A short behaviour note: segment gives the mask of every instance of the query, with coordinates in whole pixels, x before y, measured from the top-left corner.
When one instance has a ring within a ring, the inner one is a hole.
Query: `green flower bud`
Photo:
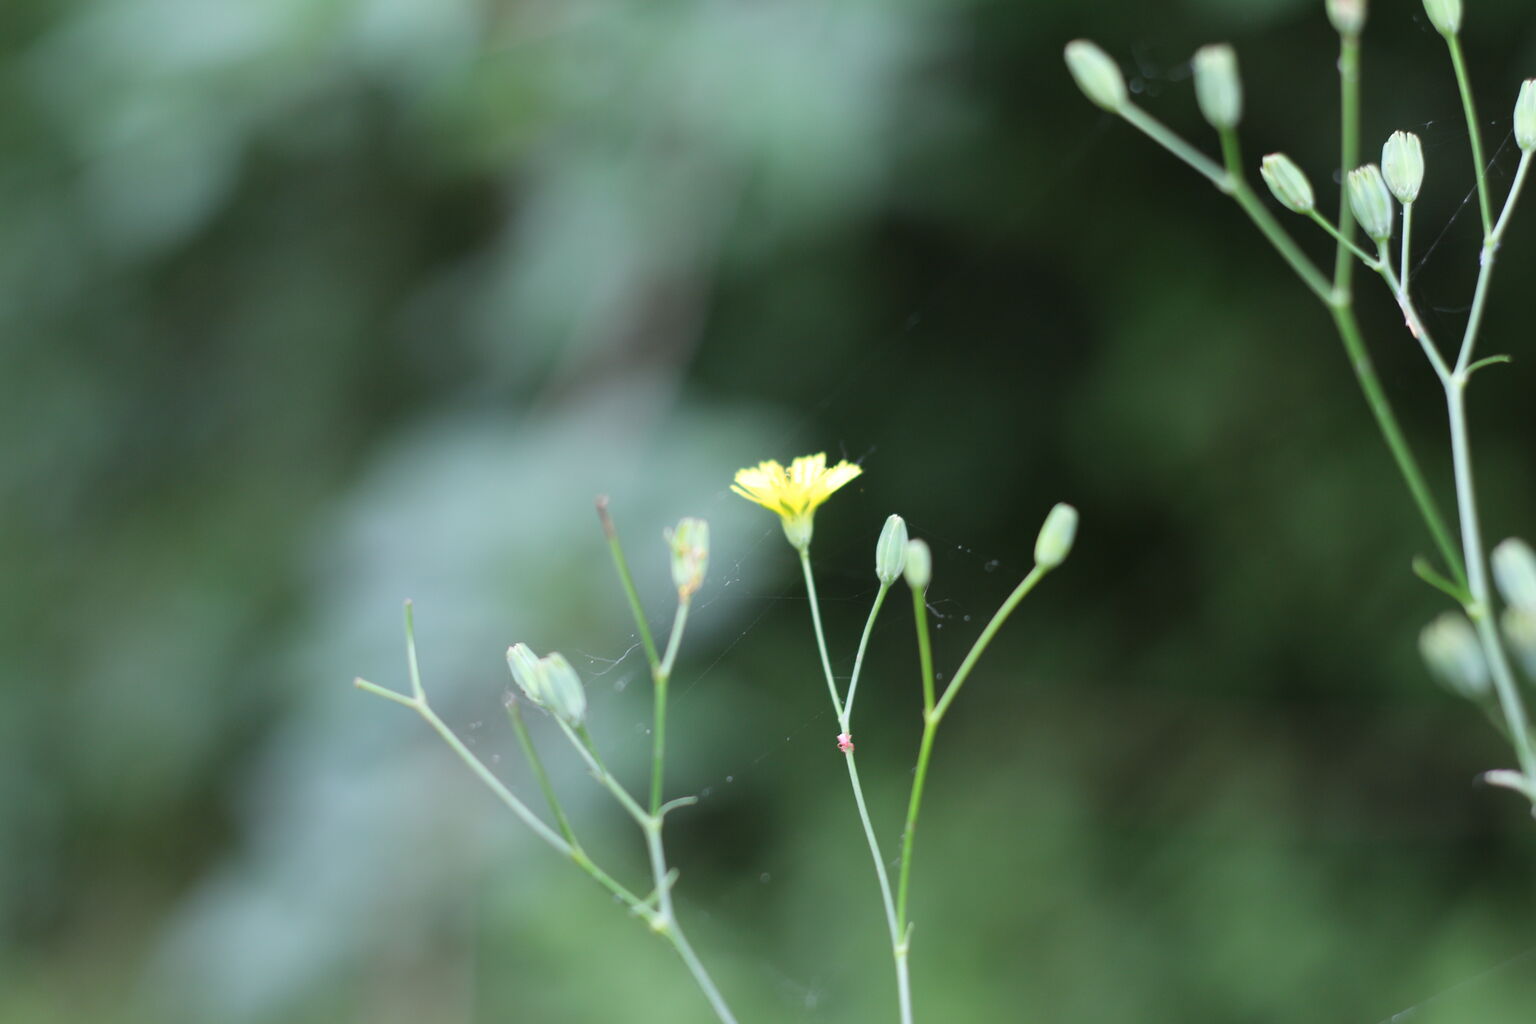
[[[671,550],[671,567],[672,575],[680,600],[687,600],[701,588],[707,567],[709,551],[709,529],[707,520],[687,517],[680,520],[676,528],[668,531],[664,535]]]
[[[888,586],[896,581],[903,573],[907,557],[908,533],[904,520],[898,515],[894,514],[888,517],[877,542],[876,561],[876,573],[881,583]]]
[[[1117,63],[1097,45],[1088,40],[1078,39],[1067,44],[1064,54],[1067,65],[1078,86],[1091,102],[1111,112],[1118,112],[1126,102],[1127,94],[1123,75]]]
[[[515,682],[526,698],[537,705],[544,706],[545,702],[544,674],[541,662],[527,645],[519,643],[509,648],[506,656],[508,665]]]
[[[1507,605],[1536,616],[1536,554],[1526,542],[1517,538],[1509,538],[1497,545],[1491,555],[1491,567],[1496,584]]]
[[[587,704],[584,690],[578,674],[563,656],[557,652],[553,652],[540,660],[543,676],[543,682],[548,710],[567,724],[573,727],[580,726],[585,719]]]
[[[1526,153],[1536,148],[1536,79],[1527,79],[1521,84],[1514,113],[1514,134],[1519,148]]]
[[[1366,0],[1327,0],[1327,12],[1330,22],[1339,34],[1347,36],[1357,36],[1361,34],[1366,20]]]
[[[1459,31],[1462,19],[1462,0],[1423,0],[1424,8],[1429,20],[1438,32],[1447,37],[1454,35]]]
[[[1035,548],[1035,561],[1037,566],[1048,570],[1053,569],[1066,560],[1073,546],[1079,518],[1077,510],[1069,504],[1058,503],[1049,512],[1037,537]]]
[[[1383,146],[1381,169],[1383,177],[1390,191],[1397,200],[1405,205],[1415,201],[1422,185],[1424,173],[1424,161],[1421,141],[1416,134],[1396,130]]]
[[[1433,674],[1452,691],[1470,699],[1480,699],[1490,693],[1490,677],[1488,667],[1474,629],[1465,616],[1457,612],[1445,612],[1423,629],[1419,642],[1421,655]]]
[[[1346,185],[1349,204],[1356,219],[1369,237],[1378,242],[1385,242],[1391,237],[1395,215],[1392,196],[1376,164],[1369,164],[1349,172]]]
[[[1201,111],[1207,122],[1219,130],[1233,129],[1240,120],[1242,111],[1242,92],[1234,49],[1225,44],[1214,44],[1200,48],[1192,58],[1197,99]]]
[[[925,592],[931,580],[931,553],[927,544],[920,539],[913,539],[907,542],[903,574],[908,585],[914,592]]]
[[[1263,158],[1260,169],[1261,176],[1277,200],[1287,209],[1297,213],[1307,213],[1315,208],[1315,200],[1313,190],[1304,172],[1286,154],[1274,153]]]
[[[1536,614],[1521,608],[1511,607],[1506,609],[1501,618],[1501,624],[1504,636],[1510,649],[1514,654],[1526,676],[1536,682]]]

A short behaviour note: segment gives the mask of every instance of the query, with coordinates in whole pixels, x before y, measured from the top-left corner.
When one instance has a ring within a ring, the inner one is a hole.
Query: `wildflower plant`
[[[1477,274],[1466,325],[1453,348],[1431,336],[1414,300],[1410,277],[1414,205],[1427,181],[1422,142],[1412,132],[1396,131],[1383,143],[1379,163],[1360,161],[1360,40],[1367,21],[1367,0],[1326,0],[1325,11],[1340,40],[1340,167],[1345,170],[1335,221],[1321,213],[1307,173],[1283,153],[1272,153],[1259,162],[1259,175],[1281,208],[1305,218],[1332,237],[1335,248],[1331,274],[1310,259],[1250,184],[1238,137],[1243,94],[1234,51],[1225,45],[1203,47],[1192,60],[1196,98],[1204,119],[1215,130],[1222,159],[1214,160],[1131,101],[1118,64],[1094,43],[1077,39],[1064,48],[1069,71],[1090,101],[1128,122],[1232,198],[1331,316],[1368,405],[1439,555],[1440,566],[1421,556],[1412,561],[1413,572],[1456,603],[1421,633],[1420,651],[1432,671],[1450,690],[1482,706],[1510,742],[1519,769],[1486,772],[1484,780],[1522,793],[1536,810],[1536,756],[1528,715],[1511,666],[1510,652],[1536,680],[1536,554],[1521,540],[1504,541],[1488,556],[1482,538],[1467,417],[1467,387],[1478,370],[1510,360],[1506,355],[1475,356],[1500,245],[1536,150],[1536,78],[1522,83],[1515,102],[1512,131],[1520,155],[1513,181],[1497,207],[1489,184],[1479,122],[1459,41],[1463,15],[1462,0],[1424,0],[1424,14],[1445,43],[1467,128],[1482,235]],[[1372,363],[1355,311],[1353,276],[1358,265],[1377,275],[1402,314],[1406,328],[1442,387],[1447,418],[1458,538],[1454,537],[1405,437]],[[1503,616],[1495,610],[1494,584],[1504,599]]]
[[[821,665],[838,728],[835,745],[843,754],[850,785],[880,890],[894,961],[900,1019],[905,1024],[914,1021],[909,965],[912,925],[908,915],[908,896],[917,824],[937,729],[985,649],[1017,606],[1047,573],[1065,561],[1075,539],[1078,515],[1073,507],[1060,503],[1050,511],[1037,539],[1034,565],[989,621],[942,692],[937,695],[924,597],[931,579],[931,554],[924,541],[909,538],[905,523],[899,515],[889,516],[876,543],[875,566],[878,585],[857,649],[844,698],[831,666],[810,557],[813,512],[835,492],[860,474],[860,468],[845,461],[828,468],[824,452],[795,459],[787,471],[774,460],[737,471],[733,491],[779,514],[786,537],[799,556]],[[923,727],[901,840],[897,885],[893,888],[877,832],[871,820],[857,767],[852,729],[852,712],[868,643],[887,593],[899,578],[904,578],[911,593],[918,647],[923,713]]]
[[[810,558],[815,513],[834,493],[861,474],[861,467],[844,461],[828,467],[824,453],[794,459],[788,468],[771,460],[738,471],[731,490],[775,513],[801,564],[820,663],[837,721],[836,749],[842,754],[878,881],[895,968],[899,1017],[902,1024],[914,1022],[908,958],[913,930],[908,914],[908,894],[917,824],[937,729],[986,648],[1023,598],[1068,556],[1076,537],[1077,512],[1061,503],[1050,511],[1036,541],[1035,564],[993,615],[942,692],[936,690],[925,597],[932,573],[931,555],[924,541],[910,538],[901,516],[889,515],[875,544],[876,591],[845,692],[832,671]],[[549,825],[480,760],[431,707],[417,665],[412,608],[407,601],[405,618],[409,695],[357,678],[355,687],[416,711],[502,803],[542,841],[587,874],[674,948],[720,1022],[734,1024],[736,1017],[682,930],[671,895],[679,873],[668,865],[663,832],[668,813],[698,802],[693,795],[664,800],[668,690],[693,598],[703,585],[709,558],[708,522],[686,517],[665,534],[677,599],[665,648],[656,645],[606,500],[598,499],[598,514],[648,662],[653,683],[654,720],[648,797],[640,800],[607,768],[586,725],[589,704],[578,673],[558,651],[541,656],[523,642],[510,647],[505,658],[517,690],[505,699],[510,722],[554,822]],[[901,840],[897,882],[893,887],[857,770],[851,715],[871,633],[890,587],[904,579],[913,602],[923,727]],[[650,865],[650,891],[642,897],[594,862],[580,843],[523,719],[523,702],[549,715],[599,785],[607,790],[642,833]]]

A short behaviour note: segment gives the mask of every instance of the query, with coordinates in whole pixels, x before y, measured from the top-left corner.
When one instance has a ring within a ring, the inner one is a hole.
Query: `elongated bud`
[[[1526,542],[1518,538],[1508,538],[1495,547],[1491,555],[1491,565],[1496,584],[1507,605],[1536,616],[1536,554]]]
[[[1077,510],[1069,504],[1058,503],[1049,512],[1037,537],[1035,548],[1035,564],[1044,569],[1053,569],[1066,560],[1073,546],[1079,518]]]
[[[1514,134],[1519,148],[1526,152],[1536,149],[1536,79],[1527,79],[1521,84],[1514,113]]]
[[[908,533],[904,520],[898,515],[894,514],[888,517],[877,542],[876,561],[876,573],[881,583],[888,586],[902,576],[907,557]]]
[[[1369,237],[1378,242],[1384,242],[1390,239],[1393,228],[1394,217],[1393,198],[1376,164],[1368,164],[1349,172],[1346,187],[1349,203],[1356,219]]]
[[[1504,636],[1509,648],[1514,654],[1527,678],[1536,681],[1536,615],[1521,608],[1508,607],[1501,617],[1501,625]]]
[[[1456,612],[1445,612],[1423,629],[1419,642],[1421,655],[1436,678],[1454,692],[1470,699],[1480,699],[1490,692],[1489,670],[1473,627],[1463,614]]]
[[[1383,145],[1381,171],[1389,190],[1398,201],[1406,205],[1415,201],[1420,191],[1424,175],[1424,159],[1421,141],[1416,134],[1396,130]]]
[[[506,657],[514,681],[525,697],[535,704],[541,706],[545,705],[543,678],[543,667],[538,657],[525,644],[517,643],[508,649]]]
[[[1234,49],[1225,44],[1214,44],[1203,47],[1196,52],[1192,60],[1197,100],[1205,120],[1219,130],[1233,129],[1239,123],[1242,111],[1242,92]]]
[[[1091,102],[1111,112],[1118,112],[1126,103],[1127,93],[1123,75],[1117,63],[1104,51],[1090,40],[1078,39],[1067,44],[1064,53],[1067,66],[1078,86]]]
[[[1285,154],[1275,153],[1264,157],[1261,163],[1260,172],[1262,178],[1281,205],[1293,212],[1305,214],[1315,208],[1315,198],[1311,185],[1304,172]]]
[[[1361,34],[1366,20],[1366,0],[1327,0],[1326,7],[1329,20],[1340,35],[1349,36],[1357,36]]]
[[[1447,37],[1454,35],[1460,30],[1463,12],[1461,0],[1423,0],[1424,8],[1429,20],[1436,30]]]
[[[925,592],[931,580],[931,553],[927,544],[920,539],[913,539],[907,542],[903,574],[908,585],[914,592]]]
[[[550,712],[572,727],[580,726],[584,720],[587,708],[586,696],[578,674],[565,658],[559,652],[553,652],[540,660],[546,697],[545,705]]]
[[[666,532],[665,537],[671,550],[671,567],[672,575],[680,600],[687,600],[701,588],[707,568],[709,551],[709,529],[707,521],[699,518],[686,517],[681,519],[675,528]]]

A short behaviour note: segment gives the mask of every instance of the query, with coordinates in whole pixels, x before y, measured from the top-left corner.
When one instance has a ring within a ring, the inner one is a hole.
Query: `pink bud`
[[[845,753],[851,753],[854,749],[854,745],[850,733],[844,732],[837,735],[837,742],[839,750]]]

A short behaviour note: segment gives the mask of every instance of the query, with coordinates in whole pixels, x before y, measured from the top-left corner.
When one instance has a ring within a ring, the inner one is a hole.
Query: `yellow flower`
[[[775,460],[767,460],[756,466],[738,470],[732,488],[736,493],[780,515],[786,536],[797,550],[806,550],[811,540],[814,511],[836,491],[863,472],[858,465],[843,461],[832,467],[827,468],[825,452],[794,459],[788,470]]]

